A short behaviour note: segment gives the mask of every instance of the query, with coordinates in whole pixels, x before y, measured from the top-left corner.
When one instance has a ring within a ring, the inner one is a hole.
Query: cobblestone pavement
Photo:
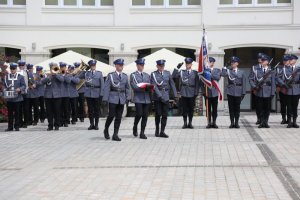
[[[194,199],[257,199],[261,200],[265,199],[300,200],[300,129],[287,129],[280,123],[280,115],[273,114],[270,118],[271,129],[258,129],[254,124],[256,117],[252,115],[242,116],[240,129],[229,129],[229,116],[222,116],[218,118],[219,129],[205,129],[206,119],[198,116],[194,120],[195,129],[181,129],[182,121],[180,117],[169,117],[166,133],[170,135],[170,139],[158,138],[154,137],[154,118],[149,118],[146,133],[149,139],[143,140],[133,137],[132,132],[133,118],[123,118],[120,132],[121,142],[105,141],[102,132],[105,119],[100,119],[100,131],[87,131],[88,122],[78,123],[67,128],[62,128],[57,132],[46,132],[46,123],[24,129],[19,132],[3,132],[7,124],[0,124],[0,200],[24,199],[28,200],[43,199],[63,199],[67,200],[92,199]]]

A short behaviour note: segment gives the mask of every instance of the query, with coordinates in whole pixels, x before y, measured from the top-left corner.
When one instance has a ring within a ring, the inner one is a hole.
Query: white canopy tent
[[[179,63],[184,62],[185,57],[175,53],[171,51],[164,48],[162,48],[162,49],[155,52],[145,57],[144,56],[145,61],[144,72],[148,73],[149,74],[157,69],[156,65],[156,61],[160,59],[162,59],[166,60],[165,66],[165,70],[167,70],[171,72],[171,74],[178,64]],[[123,72],[127,73],[128,75],[137,70],[135,61],[125,66]],[[195,70],[197,70],[198,63],[194,62],[193,63],[193,67],[191,67]],[[182,70],[184,67],[185,66],[182,66]]]
[[[71,65],[72,63],[72,66],[74,62],[81,62],[81,60],[86,63],[89,63],[87,62],[93,58],[88,57],[70,50],[66,52],[52,58],[44,61],[35,65],[36,66],[42,66],[46,72],[50,70],[49,65],[49,63],[54,62],[58,64],[60,62],[64,62]],[[109,65],[99,61],[97,61],[96,68],[98,70],[102,72],[104,76],[105,76],[114,69],[113,67]]]

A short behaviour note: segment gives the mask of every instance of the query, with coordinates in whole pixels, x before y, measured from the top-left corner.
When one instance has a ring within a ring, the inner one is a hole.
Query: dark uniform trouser
[[[100,99],[98,98],[92,98],[86,97],[88,108],[88,113],[90,121],[90,124],[93,125],[94,125],[94,120],[95,118],[95,122],[98,126],[98,124],[100,113]]]
[[[281,92],[279,92],[280,104],[280,111],[283,119],[285,119],[287,114],[287,95],[286,95]]]
[[[288,110],[287,114],[289,122],[291,122],[292,117],[295,122],[296,122],[296,120],[298,116],[298,111],[297,113],[298,109],[299,99],[299,95],[286,95],[287,103],[287,112]]]
[[[118,131],[121,123],[121,120],[124,108],[124,104],[117,104],[109,103],[109,113],[107,118],[106,120],[105,127],[107,130],[115,117],[114,125],[114,129]]]
[[[272,98],[270,97],[257,97],[258,101],[258,104],[256,109],[258,110],[260,119],[261,119],[261,123],[266,123],[268,122],[271,108],[271,102]]]
[[[240,115],[240,111],[241,97],[237,96],[227,95],[228,99],[228,103],[229,109],[230,119],[232,123],[234,120],[234,118],[236,123],[237,123],[239,119]]]
[[[21,125],[28,125],[28,113],[29,111],[28,106],[29,108],[28,98],[24,97],[27,95],[23,95],[23,100],[24,101],[20,102],[19,111],[19,121]]]
[[[84,114],[84,99],[85,101],[84,93],[79,93],[78,102],[78,118],[80,119],[84,119],[85,115]]]
[[[20,120],[19,116],[20,106],[21,102],[7,102],[8,114],[8,129],[13,129],[13,125],[15,128],[19,128],[20,127],[19,118]]]
[[[151,104],[135,103],[136,111],[136,113],[134,121],[134,126],[136,127],[138,124],[141,118],[142,118],[141,125],[141,129],[142,131],[145,130],[145,129],[147,122],[149,110],[149,108]]]
[[[155,107],[155,121],[156,129],[160,130],[159,129],[159,125],[161,122],[161,132],[163,133],[165,129],[167,123],[167,119],[169,107],[169,103],[168,102],[166,103],[159,101],[154,101]]]
[[[70,104],[69,99],[71,98],[67,97],[63,97],[62,99],[61,97],[61,124],[68,124],[70,120]]]
[[[28,116],[29,120],[29,124],[32,124],[33,122],[37,123],[39,119],[39,108],[38,110],[39,103],[39,99],[37,98],[28,98],[29,110]],[[34,116],[32,116],[32,115],[32,110],[33,108]]]
[[[215,122],[217,117],[217,113],[218,101],[218,96],[216,97],[209,97],[207,103],[208,101],[208,105],[207,105],[206,106],[206,101],[207,97],[203,97],[205,98],[205,102],[206,108],[208,112],[208,121],[211,122],[211,116],[214,122]],[[208,108],[206,107],[208,106]]]
[[[184,120],[186,121],[188,115],[189,121],[190,122],[192,122],[193,115],[194,111],[195,103],[195,97],[181,97],[181,101],[183,116]]]
[[[49,128],[53,128],[53,126],[58,127],[59,127],[60,122],[61,102],[61,98],[45,98],[46,108],[47,113],[48,125]],[[53,120],[54,118],[54,122],[53,124]]]
[[[43,96],[41,96],[38,98],[39,102],[39,109],[40,107],[39,112],[39,117],[41,121],[45,120],[46,116],[45,107],[45,101]]]
[[[70,102],[71,114],[72,122],[76,122],[77,120],[77,99],[76,97],[74,98],[70,98]]]

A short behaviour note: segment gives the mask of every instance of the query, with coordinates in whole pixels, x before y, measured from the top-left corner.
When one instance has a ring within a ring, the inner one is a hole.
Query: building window
[[[290,6],[291,4],[291,0],[219,0],[219,5],[222,6],[236,7],[243,6]]]
[[[201,0],[132,0],[132,6],[135,7],[165,7],[163,8],[172,7],[192,7],[194,6],[199,7],[201,4]]]
[[[85,7],[112,7],[113,5],[113,0],[44,0],[44,5],[47,7]],[[19,1],[21,0],[17,0]],[[3,0],[0,0],[1,1]]]
[[[0,7],[22,7],[26,6],[26,0],[0,0]]]

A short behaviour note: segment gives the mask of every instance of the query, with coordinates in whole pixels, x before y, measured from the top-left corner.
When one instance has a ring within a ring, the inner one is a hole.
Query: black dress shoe
[[[32,125],[35,126],[37,125],[37,122],[33,122]]]
[[[15,131],[19,131],[19,128],[15,128]]]
[[[230,128],[234,128],[235,126],[232,122],[229,127]]]
[[[264,127],[266,128],[270,128],[271,127],[267,124],[269,123],[265,123]]]
[[[119,135],[113,135],[112,140],[115,141],[121,141],[121,139],[117,136]]]
[[[57,128],[56,126],[54,130],[56,131],[60,130],[59,129],[58,125]]]
[[[42,122],[40,123],[44,123],[44,119],[39,120]]]
[[[218,129],[218,126],[214,123],[210,126],[213,128]]]
[[[155,129],[155,137],[159,137],[160,136],[159,133],[159,129]]]
[[[297,123],[293,123],[293,127],[295,128],[299,128],[299,125]]]
[[[133,129],[133,134],[136,138],[138,136],[137,127],[138,126],[134,126]]]
[[[254,124],[258,125],[261,124],[261,120],[257,120],[258,121]]]
[[[161,132],[160,135],[160,137],[164,138],[168,138],[169,136],[163,132]]]
[[[262,124],[259,124],[258,128],[264,128],[264,126],[265,128],[264,123],[260,123]]]
[[[53,127],[49,127],[48,126],[47,131],[52,131],[53,129]]]
[[[140,135],[140,139],[147,139],[146,134],[145,136],[144,131],[141,131]]]
[[[94,129],[94,125],[90,125],[88,128],[88,130],[93,130]]]
[[[281,124],[287,124],[287,120],[283,119],[281,122]]]
[[[27,128],[27,125],[24,124],[22,127],[23,128]]]
[[[192,124],[190,122],[187,127],[188,128],[193,129],[194,128]]]
[[[74,125],[77,123],[74,121],[70,122]]]
[[[98,126],[94,126],[94,130],[99,130],[99,127]]]
[[[211,124],[208,124],[206,127],[207,129],[211,128]]]
[[[239,124],[235,124],[235,128],[240,128]]]
[[[110,139],[109,132],[109,130],[105,128],[104,131],[104,135],[105,139],[108,139],[106,140]]]
[[[66,123],[65,122],[64,127],[68,127],[68,123]]]
[[[4,132],[9,132],[14,130],[12,128],[8,128],[4,130],[6,131]]]
[[[185,122],[184,125],[183,124],[182,129],[184,129],[188,128],[187,124]]]
[[[293,128],[293,123],[289,123],[287,126],[287,128]]]
[[[82,118],[81,117],[80,122],[84,122],[84,119]]]

